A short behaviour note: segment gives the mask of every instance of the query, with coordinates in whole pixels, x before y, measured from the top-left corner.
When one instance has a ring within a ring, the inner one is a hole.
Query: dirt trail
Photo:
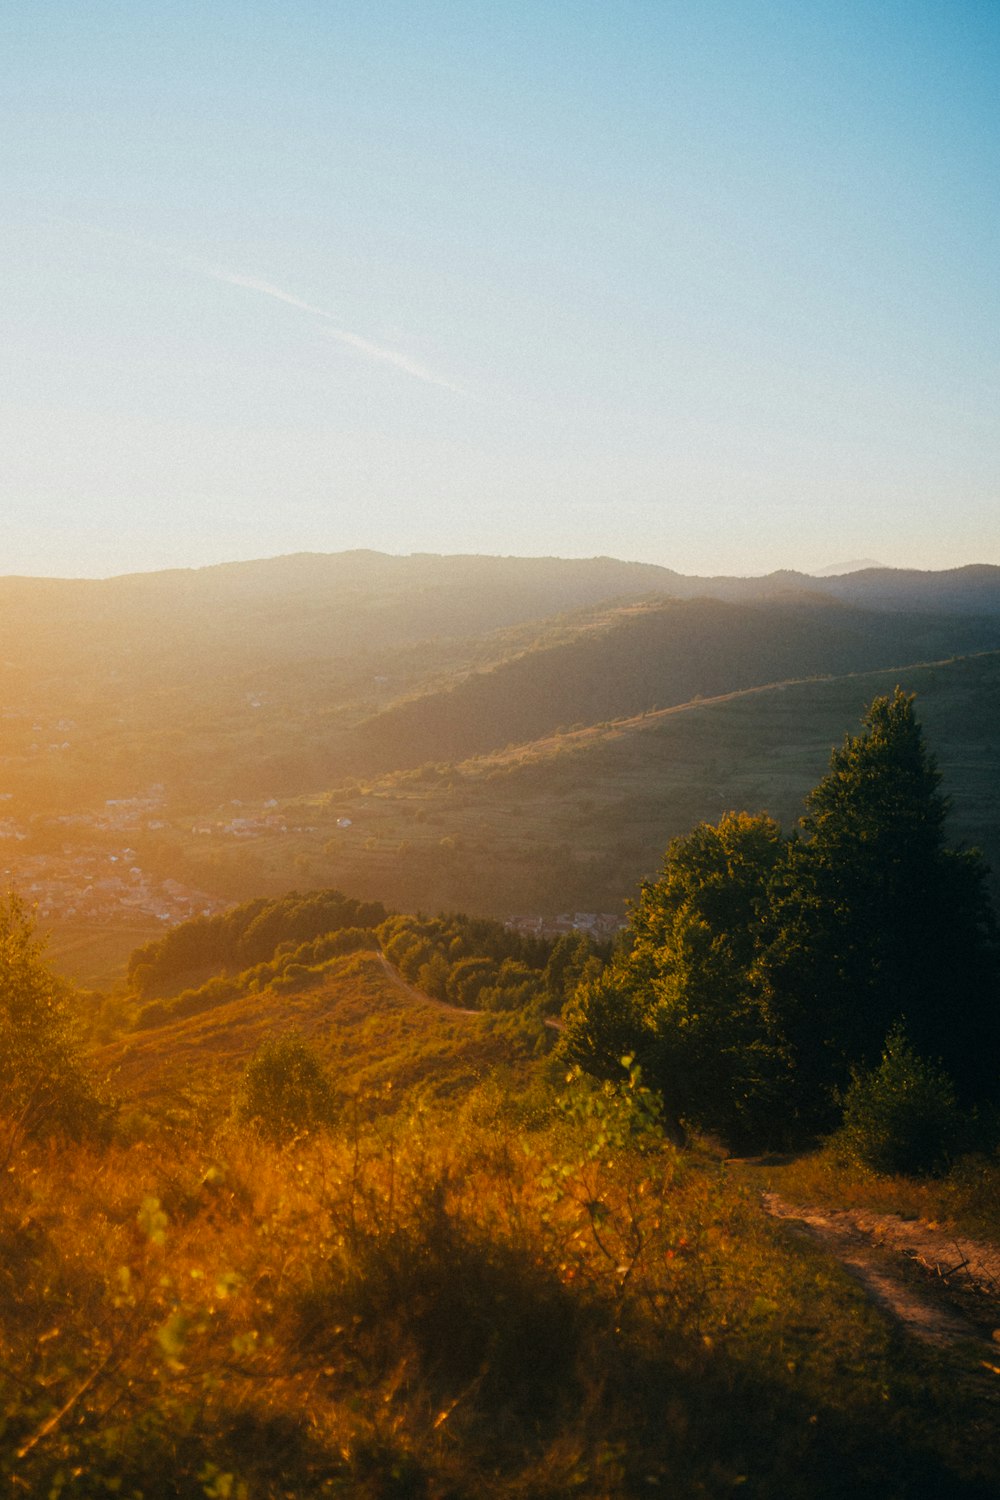
[[[463,1008],[429,995],[407,982],[379,949],[377,956],[382,967],[390,979],[411,998],[440,1010],[454,1014],[470,1016],[483,1015],[481,1011]]]
[[[980,1358],[992,1368],[1000,1366],[1000,1343],[990,1330],[1000,1324],[1000,1245],[974,1241],[920,1221],[859,1209],[837,1210],[788,1204],[775,1193],[764,1192],[761,1202],[768,1215],[795,1225],[836,1258],[863,1287],[873,1301],[919,1340],[944,1349],[972,1341],[979,1345]]]

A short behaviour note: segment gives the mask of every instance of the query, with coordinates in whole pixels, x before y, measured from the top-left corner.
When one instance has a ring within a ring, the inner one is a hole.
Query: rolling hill
[[[360,743],[359,770],[413,767],[427,761],[460,759],[549,734],[561,727],[592,724],[790,679],[840,675],[1000,646],[998,623],[988,618],[878,613],[812,599],[744,605],[704,598],[624,606],[587,621],[572,639],[550,645],[543,642],[517,656],[464,677],[453,686],[396,703],[359,725],[355,738]]]
[[[788,822],[872,694],[900,682],[921,691],[921,710],[956,800],[956,829],[1000,860],[993,793],[1000,715],[989,653],[1000,651],[1000,568],[973,567],[932,574],[873,569],[819,579],[785,572],[758,579],[690,579],[668,569],[607,559],[405,557],[346,552],[102,580],[0,579],[0,877],[14,882],[60,926],[68,973],[106,985],[135,941],[209,903],[323,884],[406,908],[456,907],[504,918],[514,912],[618,911],[672,835],[731,806],[768,806]]]
[[[69,814],[160,785],[174,810],[195,816],[228,799],[302,795],[342,779],[480,753],[576,724],[587,724],[791,677],[836,674],[1000,647],[1000,569],[970,569],[947,575],[860,574],[826,581],[779,573],[762,580],[696,580],[655,567],[604,560],[407,557],[352,552],[104,580],[0,579],[0,789],[29,812]],[[902,609],[922,591],[941,595],[932,610]]]
[[[439,1096],[469,1087],[498,1067],[524,1068],[532,1056],[536,1035],[515,1017],[457,1011],[417,995],[390,974],[377,953],[361,952],[326,964],[322,975],[291,991],[251,993],[190,1017],[126,1035],[96,1051],[95,1064],[133,1105],[146,1109],[168,1106],[175,1111],[206,1107],[206,1102],[224,1110],[248,1061],[265,1037],[291,1031],[308,1040],[343,1093],[378,1101],[379,1112],[388,1112],[415,1086],[429,1086]]]
[[[831,749],[855,729],[870,699],[899,685],[918,694],[918,712],[953,804],[949,838],[982,847],[995,872],[1000,869],[1000,651],[904,669],[891,669],[748,689],[616,721],[561,732],[485,755],[346,783],[321,794],[293,800],[285,806],[288,828],[235,850],[224,837],[186,844],[235,895],[281,894],[297,882],[329,885],[401,910],[459,909],[484,914],[621,911],[641,879],[656,873],[667,841],[702,819],[715,820],[727,809],[770,810],[789,831],[802,813],[805,794],[826,773]]]

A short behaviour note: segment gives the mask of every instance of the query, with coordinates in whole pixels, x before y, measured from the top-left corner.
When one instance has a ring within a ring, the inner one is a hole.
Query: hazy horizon
[[[709,578],[758,578],[784,572],[794,572],[817,579],[838,576],[869,569],[887,571],[910,571],[897,564],[873,560],[846,560],[842,563],[810,568],[791,568],[781,564],[753,573],[743,571],[723,572],[717,569],[709,573],[693,574],[649,558],[627,557],[608,554],[570,554],[513,552],[479,553],[435,552],[422,549],[405,552],[373,548],[358,547],[324,551],[313,549],[225,558],[208,562],[132,568],[111,572],[50,573],[28,571],[0,573],[0,581],[15,579],[34,579],[40,581],[106,581],[123,577],[138,577],[168,572],[197,572],[243,565],[275,563],[300,557],[333,557],[364,553],[403,560],[420,558],[465,559],[487,559],[509,561],[609,561],[628,565],[661,567],[682,577]],[[972,557],[965,562],[940,568],[915,569],[911,571],[937,572],[954,571],[964,567],[999,566]]]
[[[1000,8],[971,0],[949,6],[746,0],[686,7],[631,0],[619,6],[365,6],[126,6],[39,0],[0,21],[0,127],[8,144],[0,234],[6,291],[0,363],[0,459],[5,480],[0,575],[109,576],[308,551],[637,557],[692,575],[820,571],[851,557],[931,570],[1000,559],[1000,372],[997,355]]]

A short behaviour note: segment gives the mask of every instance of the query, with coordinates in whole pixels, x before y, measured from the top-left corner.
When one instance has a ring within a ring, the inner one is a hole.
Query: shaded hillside
[[[974,564],[943,570],[899,569],[875,566],[840,574],[804,574],[789,569],[758,577],[715,576],[702,578],[674,575],[661,591],[676,597],[708,596],[739,602],[774,598],[786,593],[807,593],[817,597],[845,601],[866,609],[941,612],[964,614],[1000,614],[1000,566]]]
[[[860,604],[874,605],[881,608],[939,610],[966,613],[1000,614],[1000,568],[989,565],[969,565],[964,567],[939,571],[925,571],[897,569],[869,569],[821,580],[824,591],[838,598]]]
[[[0,578],[0,623],[6,642],[24,628],[32,631],[43,656],[55,641],[76,646],[82,655],[112,638],[152,649],[178,646],[197,628],[212,631],[215,645],[244,643],[248,617],[257,620],[267,633],[254,644],[264,652],[298,648],[311,633],[317,653],[363,641],[396,642],[434,635],[469,635],[611,599],[656,594],[675,597],[708,596],[747,600],[797,590],[850,600],[868,606],[992,613],[1000,609],[1000,566],[981,564],[936,571],[876,567],[824,577],[784,570],[760,577],[686,576],[666,567],[605,557],[580,559],[418,554],[400,557],[366,550],[329,554],[306,553],[247,562],[91,579]]]
[[[227,799],[296,795],[356,774],[481,751],[579,722],[590,722],[780,677],[851,670],[997,645],[992,626],[968,617],[973,605],[986,615],[997,606],[997,568],[910,575],[882,570],[823,580],[781,573],[762,579],[692,579],[658,567],[603,558],[584,560],[386,555],[360,552],[296,557],[100,580],[0,579],[0,793],[12,792],[24,810],[65,814],[161,785],[168,801],[192,814]],[[730,628],[745,638],[723,642],[724,619],[711,626],[707,595],[731,603],[812,598],[825,603],[838,593],[882,615],[847,627],[828,603],[830,639],[820,643],[817,623],[788,625],[788,641],[730,615]],[[682,595],[719,639],[676,644],[686,662],[645,661],[646,653],[675,650],[670,629],[622,617],[620,634],[597,651],[588,640],[598,619],[611,626],[614,610],[652,601],[669,616],[664,600]],[[402,701],[446,688],[508,662],[511,677],[461,687],[462,697],[431,706],[458,723],[430,729],[412,707],[356,738],[356,725]],[[926,598],[926,606],[953,611],[936,624],[891,611]],[[560,646],[569,654],[525,663],[514,659]]]
[[[536,649],[468,677],[451,688],[391,706],[359,729],[359,767],[393,768],[460,759],[549,734],[561,727],[588,725],[780,681],[869,670],[1000,646],[1000,621],[945,616],[873,613],[812,601],[748,606],[703,599],[624,607],[580,632],[574,640]]]
[[[236,670],[271,661],[339,659],[357,651],[400,646],[433,637],[467,637],[620,597],[670,591],[670,570],[608,559],[582,560],[427,556],[395,557],[368,551],[327,555],[309,554],[196,569],[131,575],[103,580],[0,578],[0,622],[7,668],[30,664],[24,650],[30,644],[30,663],[38,673],[76,671],[104,657],[104,671],[177,670],[177,654],[215,662],[217,669]]]
[[[619,911],[640,880],[656,872],[668,840],[703,819],[715,821],[726,809],[770,810],[789,830],[801,813],[804,795],[826,771],[831,749],[853,730],[871,697],[900,685],[918,694],[919,713],[940,764],[953,808],[948,839],[981,845],[995,871],[1000,869],[1000,652],[943,663],[751,690],[611,724],[569,732],[455,765],[391,774],[361,787],[352,784],[301,804],[300,813],[316,825],[312,836],[276,838],[256,846],[252,875],[259,889],[284,890],[305,861],[311,878],[403,910],[459,909],[500,916],[514,912]],[[215,846],[219,877],[240,880],[247,861],[226,866],[224,849]]]
[[[557,559],[395,558],[365,553],[302,557],[104,580],[0,579],[0,708],[5,728],[0,749],[0,792],[11,791],[30,809],[75,813],[82,804],[138,795],[155,782],[192,810],[227,798],[296,793],[322,785],[353,763],[347,732],[358,720],[390,702],[526,648],[540,635],[565,632],[559,614],[647,592],[665,576],[664,570],[606,560],[566,562]]]
[[[5,688],[51,679],[71,684],[82,673],[87,681],[130,679],[133,691],[208,670],[220,675],[259,669],[270,663],[327,663],[436,638],[462,639],[610,601],[651,597],[711,597],[746,602],[797,592],[849,601],[865,608],[1000,614],[1000,567],[978,566],[933,573],[878,568],[825,579],[785,571],[758,578],[687,578],[667,568],[606,558],[578,559],[415,555],[401,558],[372,552],[308,554],[243,563],[94,580],[0,578],[0,682]]]

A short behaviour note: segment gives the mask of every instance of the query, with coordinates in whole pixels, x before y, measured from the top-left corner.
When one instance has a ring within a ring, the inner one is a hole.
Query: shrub
[[[38,1137],[61,1135],[77,1138],[102,1132],[109,1122],[111,1107],[85,1065],[65,990],[46,967],[30,915],[21,900],[12,893],[0,902],[0,1113],[10,1124],[5,1136],[8,1152],[22,1135]]]
[[[838,1154],[849,1162],[882,1173],[926,1174],[944,1166],[957,1144],[961,1121],[951,1080],[940,1068],[916,1054],[907,1041],[903,1027],[897,1024],[887,1036],[881,1062],[876,1069],[852,1072],[852,1080],[844,1095],[842,1124],[833,1141]]]
[[[293,1033],[286,1033],[263,1042],[248,1065],[235,1100],[236,1117],[276,1144],[281,1144],[300,1134],[322,1128],[332,1123],[336,1113],[334,1088],[318,1056],[304,1039]]]

